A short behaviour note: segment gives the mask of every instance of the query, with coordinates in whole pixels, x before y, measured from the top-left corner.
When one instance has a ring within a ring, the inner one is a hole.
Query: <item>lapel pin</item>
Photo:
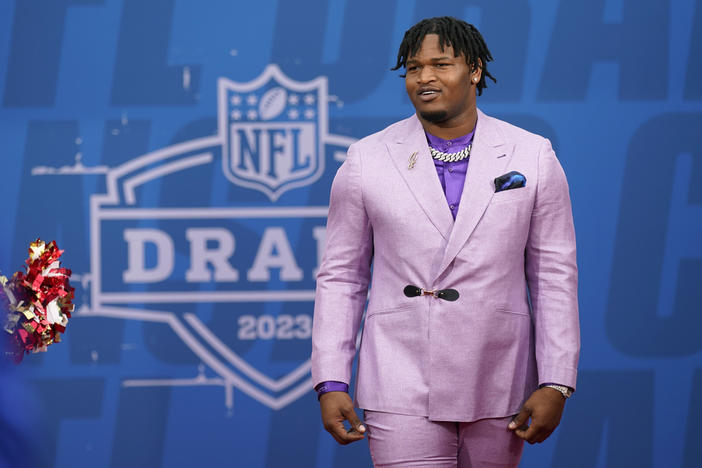
[[[408,170],[410,170],[414,167],[416,163],[417,157],[418,152],[414,151],[409,158],[408,165]]]

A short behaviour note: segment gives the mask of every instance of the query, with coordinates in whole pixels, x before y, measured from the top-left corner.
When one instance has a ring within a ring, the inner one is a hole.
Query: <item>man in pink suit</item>
[[[524,442],[543,442],[559,423],[565,400],[575,390],[579,344],[576,249],[567,179],[548,140],[481,113],[476,107],[476,98],[486,86],[487,64],[492,58],[478,30],[455,17],[425,19],[407,31],[399,50],[396,69],[404,66],[406,88],[416,114],[352,145],[332,184],[326,248],[317,281],[313,336],[312,373],[325,427],[340,444],[368,438],[375,466],[437,466],[448,467],[517,466]],[[356,417],[348,392],[358,333],[367,301],[365,320],[359,350],[355,404],[364,410],[365,424]]]

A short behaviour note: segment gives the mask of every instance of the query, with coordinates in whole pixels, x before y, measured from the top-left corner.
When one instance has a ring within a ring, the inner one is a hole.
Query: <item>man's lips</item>
[[[420,88],[417,93],[419,100],[423,102],[428,102],[432,101],[438,97],[441,91],[435,88]]]
[[[417,96],[421,102],[430,102],[437,98],[442,92],[435,88],[420,88],[417,92]]]

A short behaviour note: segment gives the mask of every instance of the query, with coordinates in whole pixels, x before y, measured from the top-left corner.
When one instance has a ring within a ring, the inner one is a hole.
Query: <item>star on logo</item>
[[[309,105],[313,105],[315,101],[315,96],[312,94],[308,94],[304,96],[304,100],[305,104]]]
[[[255,94],[250,94],[247,98],[246,100],[248,105],[252,105],[250,106],[256,105],[257,101],[257,98]]]
[[[240,120],[242,116],[242,113],[238,109],[231,112],[230,115],[233,120]]]
[[[313,119],[315,116],[315,111],[312,109],[306,109],[304,112],[304,114],[305,118],[309,119]]]
[[[230,101],[233,106],[237,106],[241,104],[241,97],[237,94],[235,94],[231,96]]]
[[[257,113],[255,110],[251,109],[252,110],[247,111],[247,117],[249,120],[253,120],[257,119]]]
[[[290,94],[289,98],[288,99],[288,103],[291,105],[297,105],[299,102],[299,96],[295,94]]]
[[[288,111],[288,117],[293,120],[298,119],[299,117],[299,111],[296,109],[292,109]]]

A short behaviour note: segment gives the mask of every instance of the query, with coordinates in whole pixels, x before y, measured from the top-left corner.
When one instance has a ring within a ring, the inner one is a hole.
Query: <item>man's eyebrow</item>
[[[432,62],[437,62],[446,60],[450,60],[453,58],[449,56],[441,56],[439,57],[433,57],[429,59]],[[406,65],[412,64],[419,63],[419,60],[412,58],[411,58],[406,61]]]

